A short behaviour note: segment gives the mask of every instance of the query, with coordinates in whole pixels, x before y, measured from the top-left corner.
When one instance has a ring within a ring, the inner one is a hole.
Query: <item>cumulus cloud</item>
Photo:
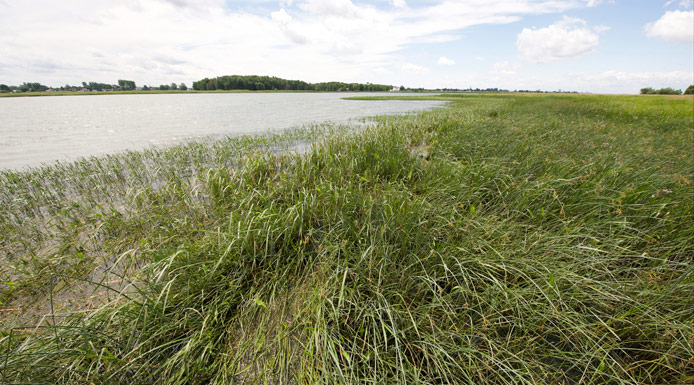
[[[528,16],[561,13],[599,3],[588,0],[444,0],[420,1],[392,0],[380,2],[363,0],[270,0],[237,2],[225,0],[127,0],[116,2],[109,0],[65,0],[48,6],[36,6],[46,0],[0,1],[0,59],[4,68],[0,73],[4,83],[18,83],[31,80],[53,85],[86,81],[110,82],[122,78],[135,80],[139,84],[166,84],[225,74],[264,74],[310,81],[338,80],[406,83],[408,78],[432,80],[436,76],[423,67],[408,63],[423,63],[405,55],[411,45],[460,40],[464,29],[474,26],[515,22]],[[588,28],[574,24],[573,29]]]
[[[308,38],[300,33],[302,32],[297,31],[295,26],[293,22],[293,18],[288,14],[284,8],[279,11],[273,12],[271,14],[271,18],[285,34],[290,40],[298,44],[304,44],[308,42]]]
[[[580,19],[565,17],[560,21],[545,28],[524,28],[517,38],[516,46],[525,60],[536,63],[544,63],[581,57],[595,50],[599,43],[599,33],[587,27],[586,21]],[[598,27],[599,31],[604,29]]]
[[[455,61],[446,57],[442,56],[438,59],[437,63],[438,65],[443,66],[451,66],[455,65]]]
[[[647,36],[660,38],[668,41],[677,42],[694,42],[694,11],[684,11],[677,10],[666,12],[660,19],[653,23],[647,24],[644,28]]]

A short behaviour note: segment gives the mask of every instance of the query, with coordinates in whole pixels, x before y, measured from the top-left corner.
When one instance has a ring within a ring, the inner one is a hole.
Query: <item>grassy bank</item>
[[[2,288],[1,292],[0,378],[3,383],[126,383],[141,384],[312,383],[531,384],[544,383],[631,384],[691,383],[694,379],[694,153],[694,99],[582,96],[479,95],[450,97],[450,107],[413,116],[382,117],[378,125],[358,132],[339,127],[316,127],[272,137],[238,139],[94,159],[20,173],[0,172]]]

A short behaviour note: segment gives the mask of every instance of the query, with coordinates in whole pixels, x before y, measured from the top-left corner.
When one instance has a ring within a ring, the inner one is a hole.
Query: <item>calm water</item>
[[[312,123],[329,121],[344,124],[351,119],[382,114],[394,114],[427,109],[441,105],[441,102],[418,101],[347,101],[340,98],[351,95],[332,93],[241,93],[237,94],[183,94],[82,96],[19,98],[0,98],[0,169],[19,169],[60,160],[64,161],[86,156],[99,155],[154,146],[165,146],[196,139],[275,131]]]

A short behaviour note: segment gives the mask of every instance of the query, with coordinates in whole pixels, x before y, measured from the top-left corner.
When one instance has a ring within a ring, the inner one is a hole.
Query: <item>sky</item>
[[[601,93],[637,93],[644,87],[683,89],[694,82],[694,0],[291,0],[58,0],[0,0],[0,84],[14,85],[32,81],[54,86],[92,81],[115,84],[118,79],[134,80],[138,86],[193,82],[202,78],[226,75],[266,75],[312,82],[335,81],[388,84],[417,88],[485,88],[561,90]]]

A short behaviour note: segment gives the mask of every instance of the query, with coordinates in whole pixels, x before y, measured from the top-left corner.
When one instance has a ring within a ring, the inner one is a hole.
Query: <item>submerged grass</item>
[[[278,137],[250,138],[99,158],[28,171],[2,173],[0,258],[4,258],[2,300],[5,323],[0,340],[0,378],[3,383],[263,384],[326,383],[514,384],[561,383],[610,384],[691,383],[694,379],[694,185],[694,99],[581,96],[484,95],[453,97],[450,107],[412,116],[382,117],[377,125],[357,132],[337,127],[298,131]],[[49,298],[34,314],[44,318],[22,318],[21,303]],[[300,152],[273,151],[303,140],[314,143]],[[73,305],[59,295],[80,286]]]

